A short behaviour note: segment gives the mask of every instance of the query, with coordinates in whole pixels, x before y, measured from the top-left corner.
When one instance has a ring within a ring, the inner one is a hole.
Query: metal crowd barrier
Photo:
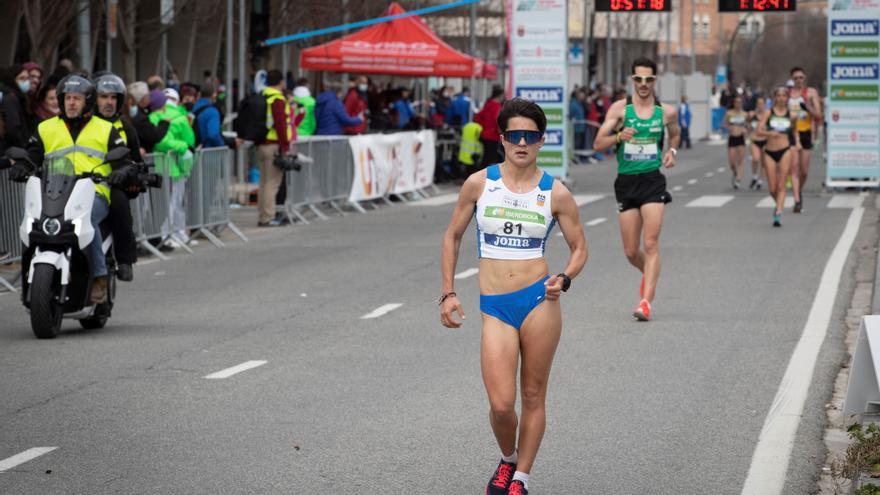
[[[309,223],[303,214],[304,210],[310,210],[319,218],[325,221],[327,217],[319,207],[326,204],[341,214],[345,214],[341,204],[347,203],[354,177],[354,163],[347,136],[311,136],[300,139],[294,143],[297,152],[311,157],[313,161],[309,164],[303,164],[301,171],[289,171],[285,173],[287,189],[287,199],[284,207],[291,223],[295,217],[305,224]],[[349,203],[356,210],[364,212],[360,205]]]
[[[13,265],[19,261],[22,253],[22,245],[19,234],[19,227],[24,214],[24,194],[25,188],[24,184],[12,182],[8,179],[8,170],[2,170],[0,174],[0,257],[5,253],[6,259],[0,259],[0,270]],[[4,275],[0,272],[0,286],[12,291],[16,291],[15,286],[20,277],[20,270],[16,270],[10,274]]]
[[[225,246],[215,233],[226,226],[243,241],[248,240],[231,220],[229,204],[234,151],[226,147],[200,149],[194,154],[191,174],[186,180],[171,180],[169,167],[176,158],[170,153],[146,155],[145,159],[162,178],[162,188],[151,188],[132,202],[136,239],[146,249],[161,259],[168,259],[149,241],[169,238],[174,240],[188,253],[194,253],[185,241],[173,231],[172,190],[176,187],[185,187],[183,205],[185,213],[184,225],[186,230],[200,233],[214,245],[220,247]]]

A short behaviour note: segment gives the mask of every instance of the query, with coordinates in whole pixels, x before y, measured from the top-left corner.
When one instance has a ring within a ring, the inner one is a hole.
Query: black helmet
[[[126,88],[124,81],[117,75],[110,73],[105,73],[94,79],[97,95],[106,94],[117,94],[117,104],[114,116],[120,115],[125,104]]]
[[[57,96],[61,110],[60,115],[62,119],[69,120],[64,109],[64,101],[66,93],[78,93],[84,95],[86,101],[81,118],[89,114],[93,110],[96,99],[95,87],[93,83],[83,76],[72,74],[63,78],[56,87]]]

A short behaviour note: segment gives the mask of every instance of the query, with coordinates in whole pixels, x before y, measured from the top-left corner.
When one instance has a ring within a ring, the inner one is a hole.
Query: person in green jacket
[[[317,125],[314,109],[317,101],[311,96],[310,91],[307,86],[308,79],[302,78],[298,80],[293,93],[293,99],[297,105],[305,108],[305,116],[297,128],[297,132],[298,136],[309,136],[314,135]]]
[[[165,241],[169,247],[176,247],[180,243],[189,243],[190,240],[185,228],[186,224],[184,202],[187,179],[190,175],[193,165],[193,150],[195,146],[195,136],[190,124],[185,108],[178,106],[179,98],[175,91],[166,89],[166,101],[164,107],[149,114],[150,121],[155,125],[164,120],[169,122],[168,131],[162,140],[154,146],[154,153],[166,155],[155,164],[157,172],[169,176],[171,180],[171,190],[170,215],[163,224],[162,231],[168,233],[170,238]]]

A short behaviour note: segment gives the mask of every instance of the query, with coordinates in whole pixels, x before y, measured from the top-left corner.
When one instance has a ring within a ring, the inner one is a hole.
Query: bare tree
[[[76,2],[68,0],[19,0],[19,7],[23,13],[30,43],[30,58],[43,66],[47,66],[54,63],[57,48],[61,42],[75,27],[75,21],[77,13]]]

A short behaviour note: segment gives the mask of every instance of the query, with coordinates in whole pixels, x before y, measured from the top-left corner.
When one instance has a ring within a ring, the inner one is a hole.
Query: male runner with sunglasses
[[[618,205],[621,234],[625,253],[630,263],[642,272],[639,304],[632,315],[642,322],[650,320],[655,291],[660,272],[659,240],[665,205],[672,200],[666,189],[666,180],[659,168],[674,166],[680,138],[677,110],[674,106],[658,103],[655,98],[656,63],[642,56],[632,63],[633,97],[612,104],[594,142],[593,148],[599,152],[617,145],[618,176],[614,185]],[[669,149],[661,156],[664,139],[664,125],[668,134]]]

